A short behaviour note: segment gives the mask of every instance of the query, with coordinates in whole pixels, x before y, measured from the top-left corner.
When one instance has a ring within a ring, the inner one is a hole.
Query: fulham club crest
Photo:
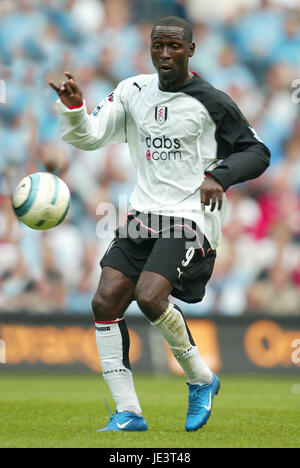
[[[164,106],[158,107],[160,106],[156,107],[155,108],[155,118],[158,123],[161,124],[165,123],[167,119],[168,112],[168,108]]]

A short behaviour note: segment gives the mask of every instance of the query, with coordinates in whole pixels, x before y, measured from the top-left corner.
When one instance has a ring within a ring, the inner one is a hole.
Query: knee
[[[111,294],[107,293],[104,294],[100,292],[97,292],[94,297],[92,301],[92,308],[94,315],[95,321],[104,321],[115,320],[120,317],[121,312],[120,311],[118,305]]]
[[[136,290],[135,298],[138,305],[141,310],[147,317],[151,322],[157,320],[166,309],[168,303],[166,299],[158,296],[155,292],[143,287],[137,287]]]

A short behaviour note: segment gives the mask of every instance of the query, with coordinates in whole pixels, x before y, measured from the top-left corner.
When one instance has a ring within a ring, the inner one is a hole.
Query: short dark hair
[[[173,26],[183,28],[185,37],[186,37],[190,44],[193,40],[193,34],[192,25],[187,21],[179,17],[173,16],[167,16],[169,17],[164,17],[158,20],[154,25],[152,31],[152,35],[153,33],[155,28],[159,26]]]

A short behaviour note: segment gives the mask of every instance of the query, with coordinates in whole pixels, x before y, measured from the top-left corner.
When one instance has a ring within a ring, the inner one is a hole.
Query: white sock
[[[190,384],[196,384],[203,385],[208,383],[212,380],[213,374],[201,358],[198,350],[193,341],[183,317],[179,310],[176,309],[173,304],[169,304],[167,309],[158,320],[151,322],[161,333],[168,343],[174,356],[184,371]]]
[[[120,319],[112,322],[95,322],[96,340],[98,350],[101,362],[103,376],[108,385],[115,403],[118,412],[127,411],[133,412],[139,414],[143,414],[135,391],[132,374],[129,361],[129,339],[128,330],[124,319]]]

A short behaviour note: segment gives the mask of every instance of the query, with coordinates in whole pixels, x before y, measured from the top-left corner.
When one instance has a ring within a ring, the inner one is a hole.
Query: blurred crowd
[[[119,196],[129,196],[135,180],[135,176],[126,145],[114,145],[89,153],[78,150],[63,143],[59,137],[58,119],[55,109],[56,96],[47,84],[47,80],[62,81],[65,71],[70,71],[79,81],[90,111],[125,78],[142,73],[155,73],[149,55],[150,35],[153,22],[163,15],[178,15],[193,22],[196,53],[191,62],[191,69],[233,98],[271,151],[272,157],[270,169],[259,179],[233,187],[228,192],[228,212],[214,273],[202,304],[183,305],[183,311],[195,315],[218,314],[239,316],[251,313],[258,315],[300,316],[300,11],[298,0],[134,0],[0,0],[0,78],[5,85],[5,94],[0,105],[0,312],[35,312],[90,313],[90,303],[100,276],[99,262],[111,239],[109,228],[105,239],[100,237],[97,228],[104,218],[103,202],[116,206],[116,218],[125,214],[119,208]],[[72,192],[71,210],[67,220],[58,228],[45,232],[28,229],[17,221],[11,209],[9,197],[21,178],[36,171],[53,171],[66,181]],[[134,302],[128,313],[139,313]]]

